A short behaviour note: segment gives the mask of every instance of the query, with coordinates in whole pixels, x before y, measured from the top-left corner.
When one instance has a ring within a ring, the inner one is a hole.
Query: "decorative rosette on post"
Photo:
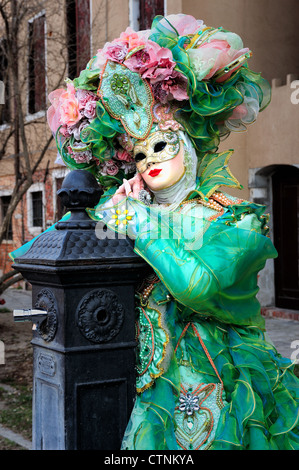
[[[90,61],[80,75],[72,81],[67,79],[66,88],[53,91],[49,96],[51,106],[48,111],[48,122],[55,137],[58,149],[64,163],[71,169],[86,169],[93,173],[104,189],[115,189],[126,179],[134,176],[136,169],[132,151],[136,140],[145,139],[152,130],[183,129],[189,136],[196,150],[199,161],[208,153],[216,153],[221,139],[229,135],[230,131],[243,131],[270,102],[270,85],[261,76],[248,68],[247,62],[251,55],[249,49],[244,47],[241,39],[238,35],[220,28],[206,27],[203,22],[188,15],[178,14],[165,17],[158,16],[154,19],[151,30],[136,32],[129,27],[116,39],[105,44]]]

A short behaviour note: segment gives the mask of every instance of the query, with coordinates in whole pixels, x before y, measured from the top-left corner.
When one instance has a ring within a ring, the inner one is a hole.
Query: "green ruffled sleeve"
[[[256,297],[258,291],[257,280],[257,274],[264,266],[267,259],[276,257],[277,253],[270,239],[263,234],[262,226],[259,213],[255,213],[253,206],[246,214],[246,207],[235,206],[230,208],[223,216],[212,222],[204,234],[201,246],[196,249],[191,249],[184,239],[152,239],[144,237],[137,237],[135,243],[135,251],[151,265],[165,286],[176,300],[187,308],[182,311],[187,316],[196,313],[211,316],[223,322],[238,325],[255,325],[264,328],[264,321],[260,314],[260,305]]]

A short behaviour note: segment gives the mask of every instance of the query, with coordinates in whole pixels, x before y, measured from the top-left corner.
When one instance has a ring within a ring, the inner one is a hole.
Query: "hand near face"
[[[115,194],[112,198],[113,204],[117,204],[118,203],[123,199],[129,196],[134,197],[132,198],[138,199],[139,193],[143,188],[144,190],[144,182],[141,175],[138,172],[134,177],[129,180],[124,180],[123,184],[119,187]]]

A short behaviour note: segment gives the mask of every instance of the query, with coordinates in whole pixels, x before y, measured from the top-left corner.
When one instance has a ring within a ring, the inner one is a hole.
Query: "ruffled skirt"
[[[202,321],[169,324],[169,339],[170,357],[164,371],[160,361],[160,373],[137,396],[134,408],[123,440],[122,449],[141,450],[205,450],[286,450],[299,449],[299,428],[298,424],[299,402],[299,379],[294,375],[292,361],[281,356],[270,342],[266,341],[263,333],[260,329],[253,327],[230,326],[207,318]]]

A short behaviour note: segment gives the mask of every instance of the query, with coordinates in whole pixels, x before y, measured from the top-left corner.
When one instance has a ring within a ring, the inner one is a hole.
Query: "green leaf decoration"
[[[242,185],[238,181],[231,172],[228,166],[228,162],[234,150],[230,150],[219,154],[205,154],[200,164],[198,172],[199,178],[199,184],[197,188],[197,193],[204,199],[208,198],[221,186],[233,187],[235,188],[242,189]]]
[[[81,70],[80,76],[74,79],[73,82],[76,89],[83,89],[95,92],[96,93],[97,91],[99,80],[101,70],[99,69],[92,70],[86,69],[82,71]]]

